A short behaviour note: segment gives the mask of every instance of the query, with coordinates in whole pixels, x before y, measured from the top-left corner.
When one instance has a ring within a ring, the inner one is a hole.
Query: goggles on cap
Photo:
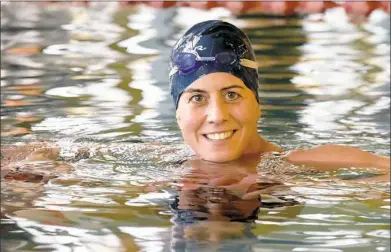
[[[217,66],[223,66],[233,68],[237,67],[240,65],[245,67],[252,68],[257,70],[258,66],[257,62],[251,60],[245,59],[240,59],[236,53],[232,52],[224,52],[216,54],[214,57],[201,57],[195,52],[187,52],[185,53],[178,53],[173,56],[172,61],[176,64],[171,70],[169,74],[169,78],[173,75],[178,72],[181,74],[186,75],[190,74],[198,70],[201,66],[203,62],[208,63],[215,64],[217,68]]]

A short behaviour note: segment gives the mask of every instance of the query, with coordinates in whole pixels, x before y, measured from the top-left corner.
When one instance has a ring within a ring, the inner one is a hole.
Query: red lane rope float
[[[367,16],[376,9],[381,9],[390,14],[390,1],[359,1],[339,3],[334,1],[125,1],[119,3],[122,5],[126,5],[145,4],[157,8],[168,8],[178,6],[190,7],[202,9],[210,9],[216,7],[224,7],[236,14],[255,13],[259,13],[280,16],[289,16],[297,14],[324,13],[328,9],[337,7],[339,6],[344,8],[347,14],[352,15],[358,15]]]
[[[320,1],[312,2],[304,1],[300,1],[298,5],[295,10],[297,14],[298,13],[301,14],[306,14],[323,13],[328,9],[334,8],[339,6],[338,4],[332,1]]]
[[[382,9],[383,5],[384,6],[381,2],[377,1],[368,1],[366,2],[345,2],[344,1],[343,6],[347,14],[353,15],[368,16],[372,13],[373,10],[378,9]],[[388,4],[389,6],[389,1]]]
[[[386,12],[389,14],[390,14],[391,10],[390,11],[391,7],[391,2],[387,1],[388,2],[381,2],[381,8]]]

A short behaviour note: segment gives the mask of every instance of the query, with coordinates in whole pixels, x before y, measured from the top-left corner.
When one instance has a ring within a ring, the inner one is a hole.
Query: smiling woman
[[[234,76],[227,73],[212,73],[202,77],[194,82],[190,88],[186,89],[182,95],[178,105],[177,116],[178,125],[182,131],[183,136],[192,149],[204,159],[216,162],[222,162],[231,161],[237,159],[242,155],[259,153],[260,147],[264,151],[278,151],[279,149],[270,144],[266,145],[260,143],[257,131],[257,123],[261,114],[258,104],[253,92],[245,86],[242,80]]]
[[[233,161],[244,157],[262,154],[268,152],[284,152],[281,148],[263,138],[257,131],[257,124],[261,114],[261,109],[259,105],[258,86],[258,73],[255,56],[250,41],[243,31],[229,23],[216,20],[212,20],[199,23],[190,28],[179,40],[173,48],[170,65],[170,79],[171,93],[177,108],[176,117],[184,139],[195,153],[198,158],[208,161],[221,163]],[[321,169],[335,169],[345,167],[373,167],[383,169],[388,173],[390,169],[390,158],[376,155],[356,148],[331,144],[311,149],[288,152],[284,157],[290,163],[297,165],[305,165]]]

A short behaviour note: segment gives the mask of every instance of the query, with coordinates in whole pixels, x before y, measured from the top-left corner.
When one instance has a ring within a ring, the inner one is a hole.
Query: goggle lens
[[[199,57],[198,55],[191,53],[179,53],[174,55],[173,59],[179,71],[183,74],[189,74],[196,71],[200,68],[202,62],[211,63],[227,67],[236,67],[239,63],[239,58],[235,53],[231,52],[222,52],[213,57]]]
[[[232,66],[236,64],[237,62],[237,55],[233,53],[225,52],[218,54],[215,57],[217,63],[224,65],[230,65]]]
[[[192,72],[197,64],[196,55],[188,53],[185,53],[177,55],[175,62],[181,72],[185,73],[189,73]]]

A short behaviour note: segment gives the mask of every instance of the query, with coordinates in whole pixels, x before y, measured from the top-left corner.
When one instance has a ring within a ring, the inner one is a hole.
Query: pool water
[[[1,14],[1,147],[42,141],[57,144],[62,148],[61,155],[72,159],[78,148],[89,147],[91,155],[72,164],[74,169],[44,184],[2,181],[1,250],[10,251],[301,251],[321,252],[352,251],[356,252],[390,251],[390,203],[389,182],[369,183],[354,181],[357,171],[342,170],[325,178],[318,175],[295,179],[287,178],[273,184],[272,179],[264,178],[265,189],[260,197],[244,200],[226,191],[205,186],[199,179],[214,176],[209,168],[201,167],[202,172],[179,164],[191,154],[183,142],[175,120],[175,109],[169,93],[167,65],[171,47],[184,31],[195,23],[209,19],[225,19],[244,29],[254,44],[259,65],[262,118],[259,123],[259,133],[286,149],[332,143],[354,146],[382,155],[390,155],[390,16],[376,11],[365,24],[352,24],[341,9],[303,17],[280,18],[251,15],[237,17],[224,8],[205,10],[186,8],[157,9],[146,6],[119,7],[117,3],[91,3],[88,7],[57,4],[47,5],[36,3],[2,3]],[[205,201],[209,210],[218,205],[218,211],[229,212],[224,219],[204,219]],[[193,181],[186,190],[182,186],[184,177]],[[334,176],[350,178],[337,182],[329,178]],[[190,211],[182,211],[185,198]],[[240,169],[233,169],[231,175],[242,174]]]

